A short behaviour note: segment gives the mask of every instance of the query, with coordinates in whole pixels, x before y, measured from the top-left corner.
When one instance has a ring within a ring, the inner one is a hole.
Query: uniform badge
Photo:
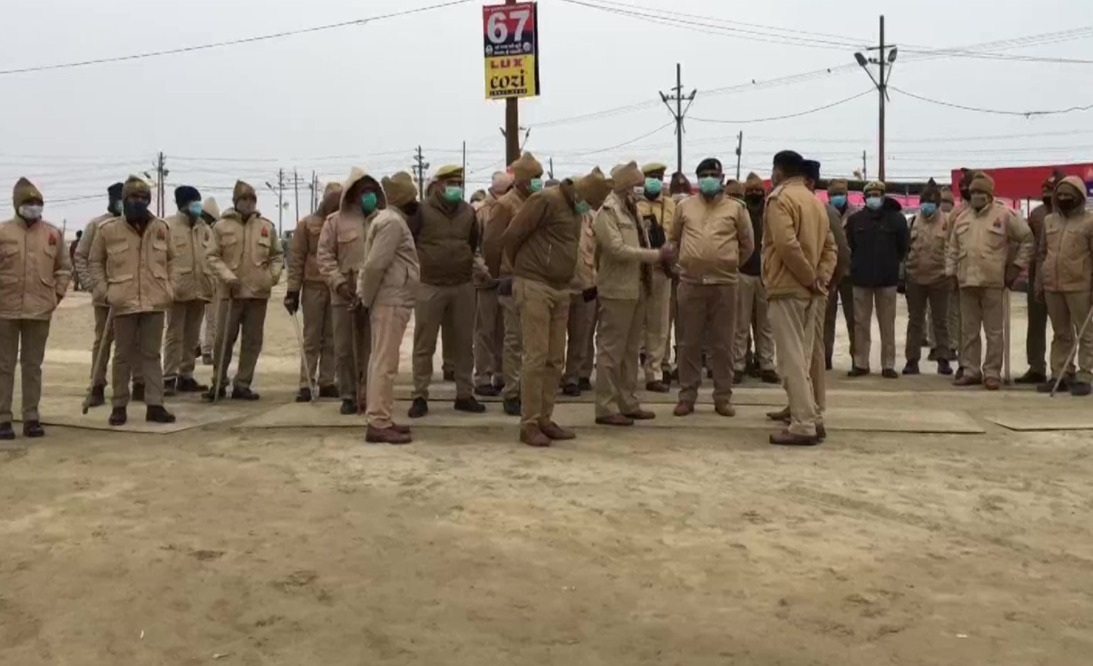
[[[261,236],[265,238],[269,237],[269,232],[268,228],[264,227],[263,227],[261,231]]]
[[[167,238],[163,229],[158,229],[157,232],[157,239],[160,240],[164,240]]]
[[[49,237],[48,242],[50,246],[56,246],[57,244],[57,237],[56,235],[51,233]]]

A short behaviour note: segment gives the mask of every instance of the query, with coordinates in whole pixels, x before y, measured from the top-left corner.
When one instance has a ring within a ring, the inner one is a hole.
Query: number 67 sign
[[[505,5],[489,5],[483,7],[483,17],[486,97],[492,99],[530,97],[539,95],[539,84],[537,26],[537,2],[525,2]]]

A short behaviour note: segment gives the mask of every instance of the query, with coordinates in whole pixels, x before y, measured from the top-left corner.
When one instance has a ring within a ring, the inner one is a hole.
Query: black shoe
[[[476,395],[484,397],[497,397],[500,393],[501,390],[491,384],[483,384],[485,385],[475,386],[474,392]]]
[[[443,381],[448,382],[455,382],[455,375],[454,370],[444,370],[442,374],[443,374]]]
[[[646,383],[646,390],[651,392],[660,393],[667,393],[671,391],[670,386],[664,383],[656,381]]]
[[[912,362],[908,361],[902,371],[902,375],[919,375],[921,374],[918,362]]]
[[[781,382],[780,378],[777,373],[773,370],[766,370],[760,372],[760,379],[763,383],[772,384],[780,384]]]
[[[713,370],[711,369],[707,369],[706,374],[707,378],[709,379],[713,379],[714,375]]]
[[[854,366],[848,373],[848,377],[853,378],[870,375],[870,371],[868,369],[864,369]]]
[[[295,403],[306,403],[311,402],[312,398],[312,394],[310,388],[305,387],[299,389],[295,399]]]
[[[746,372],[747,371],[734,371],[732,381],[733,385],[739,385],[743,384]]]
[[[126,424],[127,420],[127,411],[125,407],[114,407],[108,420],[109,425],[114,426],[121,426]]]
[[[882,377],[886,379],[898,379],[899,375],[894,368],[887,368],[882,370]]]
[[[928,356],[927,360],[931,362],[937,361],[937,350],[935,349],[931,349],[928,355]]]
[[[164,385],[163,392],[164,396],[169,397],[173,397],[177,395],[177,379],[169,379],[164,381]]]
[[[209,354],[201,354],[202,365],[207,366],[212,366],[214,363],[213,355]]]
[[[1055,389],[1055,379],[1053,378],[1045,381],[1038,385],[1036,389],[1038,393],[1049,394]],[[1070,387],[1070,383],[1065,375],[1059,384],[1058,391],[1069,391]]]
[[[22,428],[24,436],[30,438],[39,438],[45,436],[45,431],[39,421],[25,421]]]
[[[7,422],[5,423],[0,423],[0,441],[7,441],[14,440],[16,436],[11,423]]]
[[[580,397],[582,392],[577,384],[565,384],[562,388],[562,394],[571,397]]]
[[[503,400],[503,410],[507,415],[519,417],[522,413],[522,404],[520,398],[511,398]]]
[[[593,390],[591,382],[589,378],[579,378],[577,386],[582,391],[589,391]]]
[[[225,399],[227,395],[226,387],[222,386],[217,390],[210,388],[206,393],[202,394],[202,398],[204,401],[211,402],[218,400]],[[216,394],[214,397],[214,390]]]
[[[1093,387],[1090,383],[1081,381],[1074,381],[1070,383],[1069,390],[1071,395],[1077,397],[1084,397],[1093,393]]]
[[[829,371],[833,369],[833,363],[831,359],[825,359],[825,371]]]
[[[1023,375],[1013,380],[1017,384],[1026,385],[1031,384],[1036,385],[1041,384],[1047,381],[1047,378],[1045,374],[1040,372],[1036,372],[1030,369]]]
[[[955,374],[954,380],[958,381],[962,380],[965,374],[965,368],[959,366]]]
[[[145,387],[143,383],[135,383],[132,385],[131,396],[131,401],[143,402],[145,399]]]
[[[662,374],[662,382],[666,385],[671,386],[672,382],[672,373],[668,371],[664,371]]]
[[[478,414],[486,412],[486,406],[472,397],[468,398],[459,398],[455,400],[453,406],[456,411],[459,411]]]
[[[321,386],[319,390],[319,398],[340,398],[340,393],[336,385],[328,385],[326,386]]]
[[[423,398],[414,398],[411,406],[408,411],[408,418],[415,419],[423,417],[427,415],[429,410],[427,401]]]
[[[179,393],[200,393],[208,391],[209,387],[205,385],[199,384],[196,380],[192,378],[178,378],[176,388]]]
[[[949,361],[943,359],[938,361],[938,374],[948,376],[953,374],[953,371]]]
[[[343,415],[355,415],[359,413],[358,407],[355,401],[350,399],[343,399],[340,409],[340,413]]]
[[[260,395],[249,388],[243,387],[233,387],[231,395],[231,400],[252,401],[256,401],[260,399]]]
[[[88,407],[97,407],[103,405],[105,402],[105,395],[104,397],[105,386],[101,385],[97,385],[92,387],[90,396],[88,402]]]
[[[148,406],[146,410],[146,422],[154,423],[167,424],[174,423],[176,419],[175,415],[169,412],[160,404],[155,406]]]

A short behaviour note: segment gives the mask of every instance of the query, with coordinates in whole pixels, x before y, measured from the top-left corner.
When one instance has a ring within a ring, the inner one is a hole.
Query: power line
[[[1026,117],[1057,115],[1078,111],[1079,112],[1093,109],[1093,104],[1082,106],[1073,106],[1065,109],[1049,110],[1015,111],[989,109],[962,105],[929,98],[905,91],[892,85],[891,89],[903,95],[925,102],[941,106],[974,112],[999,115]]]
[[[319,26],[257,36],[200,45],[126,55],[49,65],[36,66],[5,70],[0,70],[0,75],[6,75],[66,69],[164,56],[265,41],[365,24],[375,21],[403,16],[466,3],[471,0],[452,0],[443,3],[417,8]]]
[[[808,110],[786,115],[770,117],[743,120],[713,119],[694,117],[691,118],[698,122],[726,124],[748,124],[780,120],[798,117],[812,114],[841,105],[873,93],[872,88],[847,98]]]

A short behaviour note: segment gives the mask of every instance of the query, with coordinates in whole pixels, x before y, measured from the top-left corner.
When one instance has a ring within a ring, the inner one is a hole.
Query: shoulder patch
[[[269,229],[267,226],[263,226],[261,230],[261,236],[264,237],[269,237]]]

